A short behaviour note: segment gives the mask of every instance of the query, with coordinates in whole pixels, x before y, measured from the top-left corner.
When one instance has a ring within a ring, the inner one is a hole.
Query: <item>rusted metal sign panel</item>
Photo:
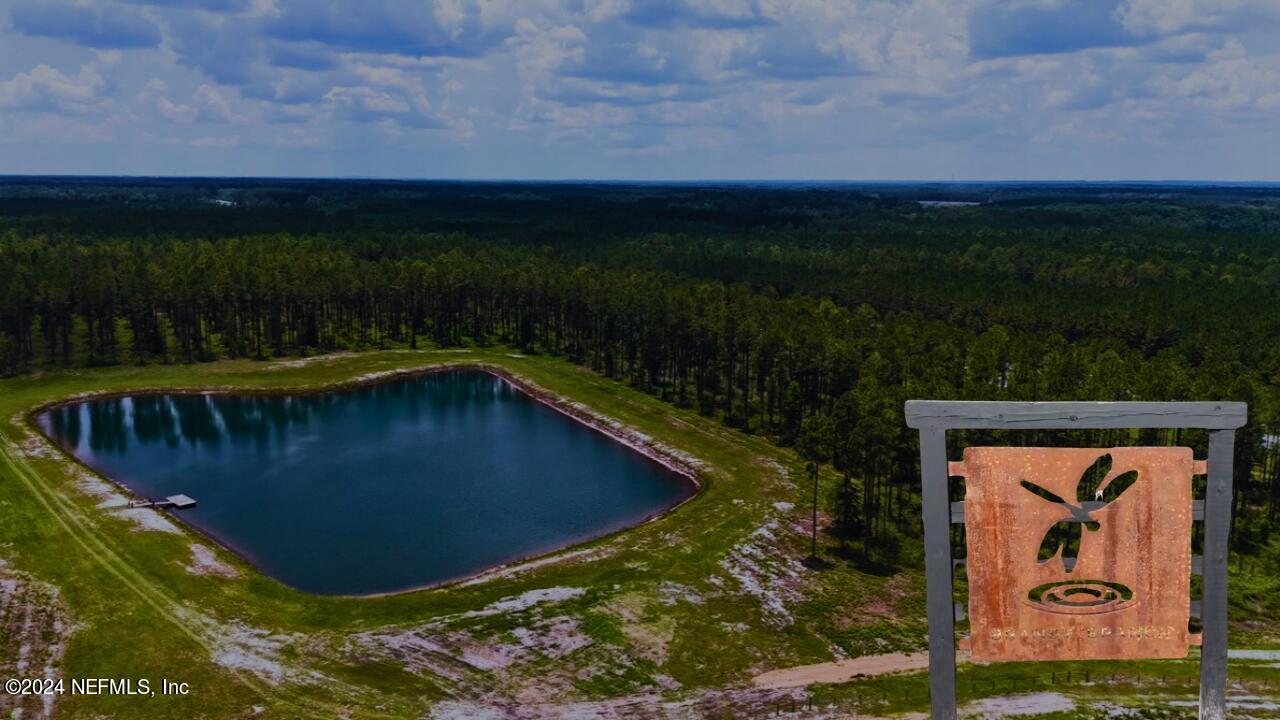
[[[950,463],[950,474],[966,478],[965,513],[972,654],[974,661],[1165,658],[1186,657],[1188,646],[1199,640],[1189,634],[1192,504],[1192,474],[1205,471],[1186,447],[1119,447],[1111,449],[972,447],[965,449],[962,462]]]

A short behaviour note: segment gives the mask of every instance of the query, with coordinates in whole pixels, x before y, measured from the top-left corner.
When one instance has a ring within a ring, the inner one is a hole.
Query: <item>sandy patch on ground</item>
[[[669,645],[674,638],[677,625],[674,619],[670,617],[661,617],[650,622],[625,624],[622,629],[623,634],[631,643],[637,654],[659,666],[666,664]]]
[[[648,613],[651,602],[649,597],[640,593],[628,593],[616,597],[604,606],[605,611],[617,617],[621,623],[621,631],[637,654],[659,666],[665,664],[667,657],[667,649],[675,634],[676,628],[676,621],[669,616]]]
[[[198,543],[192,543],[191,548],[191,561],[186,567],[186,571],[194,575],[213,576],[228,578],[238,578],[240,574],[236,568],[218,559],[213,549]]]
[[[516,638],[520,646],[531,655],[557,659],[568,655],[593,643],[592,639],[581,631],[581,620],[570,616],[558,616],[513,629],[510,634]]]
[[[398,376],[412,374],[416,370],[388,370],[363,374],[355,377],[353,382],[360,383],[365,383]],[[426,370],[423,368],[416,371]]]
[[[709,718],[752,718],[763,717],[804,718],[808,720],[834,720],[854,717],[847,712],[815,706],[810,708],[803,696],[762,690],[714,690],[694,694],[684,698],[671,698],[651,693],[629,695],[611,699],[557,703],[509,703],[458,701],[444,701],[436,704],[428,716],[432,720],[654,720],[705,720]],[[858,715],[861,720],[879,720]]]
[[[317,673],[289,665],[283,658],[285,648],[301,639],[300,635],[281,633],[276,633],[235,622],[218,624],[215,634],[217,644],[210,655],[215,663],[227,669],[249,672],[272,684],[279,684],[283,682],[322,682],[326,679]]]
[[[498,692],[491,672],[518,665],[559,658],[591,645],[592,639],[582,631],[580,619],[563,615],[545,617],[543,611],[554,604],[579,597],[587,591],[583,588],[553,587],[533,590],[498,600],[481,609],[444,617],[422,625],[374,630],[347,638],[346,653],[355,657],[392,658],[410,672],[429,672],[449,681],[458,692],[482,696]],[[450,627],[455,623],[466,623],[499,615],[522,615],[520,624],[500,635]]]
[[[1228,691],[1227,704],[1229,710],[1228,717],[1236,717],[1238,712],[1240,717],[1251,717],[1243,713],[1252,712],[1267,713],[1268,718],[1273,713],[1280,711],[1280,702],[1276,698],[1259,696],[1241,692],[1233,692],[1230,688]],[[1163,702],[1171,706],[1195,708],[1199,706],[1199,700],[1172,700],[1152,698],[1152,702]]]
[[[181,534],[181,530],[172,522],[158,511],[152,508],[140,507],[138,508],[125,508],[113,511],[114,515],[128,519],[135,525],[134,531],[152,531]]]
[[[531,590],[516,596],[500,599],[482,609],[465,613],[463,617],[480,617],[503,613],[508,613],[524,611],[540,603],[549,602],[558,602],[579,597],[586,592],[586,588],[566,587],[553,587]]]
[[[479,672],[511,666],[515,662],[514,649],[510,646],[474,643],[468,634],[441,632],[433,628],[425,627],[391,633],[377,632],[360,634],[348,639],[347,652],[349,656],[359,659],[367,657],[392,659],[409,672],[417,674],[427,673],[447,681],[455,691],[478,692],[484,687],[486,675]]]
[[[1000,718],[1044,714],[1056,712],[1069,712],[1075,709],[1075,702],[1062,694],[1051,692],[1040,692],[1029,694],[986,698],[966,705],[961,711],[962,717],[987,718]]]
[[[128,499],[112,484],[92,474],[82,470],[77,470],[76,485],[83,492],[97,499],[99,508],[122,508],[128,506]]]
[[[349,357],[354,357],[356,353],[348,351],[332,353],[285,361],[272,362],[266,369],[271,370],[291,369],[304,367],[316,363],[327,362]]]
[[[1256,661],[1280,661],[1280,650],[1272,649],[1228,649],[1228,659],[1234,659]]]
[[[57,449],[38,434],[30,433],[19,443],[15,446],[11,445],[18,456],[30,459],[57,459],[59,455]]]
[[[59,678],[58,668],[73,627],[56,588],[27,574],[9,570],[0,562],[0,648],[0,678]],[[0,692],[0,717],[47,718],[52,716],[57,695],[17,696]]]
[[[777,626],[790,625],[794,620],[787,605],[803,600],[801,589],[804,583],[804,566],[781,546],[777,534],[781,525],[778,520],[772,518],[755,530],[747,540],[734,546],[719,564],[738,584],[742,591],[759,599],[763,608],[766,620]]]
[[[692,587],[664,580],[658,587],[658,595],[662,605],[671,606],[681,602],[700,605],[705,602],[704,597]]]
[[[535,617],[499,636],[484,634],[478,635],[467,629],[446,630],[433,624],[395,632],[375,631],[354,636],[347,642],[348,653],[357,657],[392,658],[411,673],[427,672],[447,680],[456,692],[471,697],[510,697],[514,688],[506,686],[504,679],[514,680],[525,672],[506,671],[514,666],[530,667],[563,657],[591,645],[593,640],[582,631],[580,619],[564,615],[546,618]],[[545,675],[538,675],[538,683],[544,685],[554,684]]]
[[[733,546],[718,563],[742,592],[757,598],[761,604],[765,621],[777,628],[791,625],[794,619],[788,606],[804,599],[803,589],[807,581],[807,571],[784,536],[787,532],[798,532],[793,528],[784,525],[785,515],[794,509],[794,505],[784,502],[770,504],[770,510],[761,525],[742,541]],[[772,459],[762,459],[760,464],[776,474],[776,479],[781,487],[793,487],[787,469]],[[707,583],[725,591],[729,582],[723,576],[714,575],[707,578]]]
[[[655,710],[664,705],[661,698],[657,695],[624,698],[613,700],[558,704],[485,705],[476,703],[448,701],[436,705],[429,717],[433,720],[613,720],[623,718],[693,718],[688,714],[676,714],[667,709],[659,715]]]
[[[574,560],[593,560],[608,554],[603,548],[590,548],[551,555],[523,562],[500,566],[481,573],[460,583],[461,587],[476,585],[498,579],[508,578],[529,572],[548,565]]]

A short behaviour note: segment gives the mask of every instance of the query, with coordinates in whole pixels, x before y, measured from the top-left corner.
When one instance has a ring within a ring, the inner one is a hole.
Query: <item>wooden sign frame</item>
[[[1227,561],[1231,506],[1235,430],[1247,421],[1247,405],[1239,402],[989,402],[912,400],[905,403],[906,425],[919,431],[929,636],[929,671],[932,720],[954,720],[956,714],[955,606],[953,600],[953,566],[949,530],[954,513],[949,493],[949,466],[946,447],[946,431],[961,429],[996,429],[1015,430],[1052,429],[1183,428],[1209,431],[1206,494],[1204,502],[1204,555],[1200,564],[1204,587],[1200,615],[1202,626],[1200,720],[1225,720],[1227,668]]]

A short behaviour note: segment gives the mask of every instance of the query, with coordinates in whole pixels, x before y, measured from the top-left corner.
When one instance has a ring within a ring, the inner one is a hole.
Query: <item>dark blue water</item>
[[[90,401],[51,410],[37,418],[44,432],[85,463],[147,498],[183,493],[197,499],[198,506],[174,514],[242,554],[264,572],[295,588],[322,594],[367,594],[399,590],[455,579],[510,560],[547,551],[634,524],[686,498],[692,491],[686,480],[624,446],[543,405],[501,379],[476,371],[451,371],[341,392],[289,396],[145,395]]]

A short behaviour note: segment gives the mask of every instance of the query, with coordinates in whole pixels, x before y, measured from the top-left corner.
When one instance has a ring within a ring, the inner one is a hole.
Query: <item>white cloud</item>
[[[1117,14],[1124,26],[1135,33],[1144,34],[1167,35],[1192,31],[1214,30],[1230,32],[1244,30],[1259,23],[1274,23],[1280,20],[1280,5],[1273,0],[1129,0],[1117,9]]]
[[[325,100],[335,107],[348,111],[354,117],[384,116],[390,114],[403,114],[411,111],[408,103],[385,92],[368,87],[333,87],[325,96]]]
[[[194,95],[194,100],[199,110],[200,118],[208,122],[243,123],[248,121],[248,117],[237,112],[235,108],[234,91],[228,88],[220,87],[210,84],[202,84],[197,89]]]
[[[107,83],[98,72],[97,63],[89,63],[82,66],[77,75],[68,75],[46,64],[39,64],[29,72],[19,73],[9,80],[0,82],[0,108],[50,112],[63,111],[82,114],[101,110],[111,106],[111,99],[103,96]]]
[[[1162,96],[1175,101],[1183,101],[1218,112],[1235,111],[1269,107],[1264,100],[1280,90],[1280,69],[1275,64],[1263,65],[1252,61],[1241,44],[1233,40],[1209,55],[1209,62],[1196,66],[1182,74],[1165,74],[1154,79],[1152,85]]]
[[[142,105],[151,105],[165,119],[181,124],[189,124],[195,119],[196,111],[192,106],[173,102],[165,94],[169,88],[165,82],[157,78],[152,78],[136,96],[137,102]]]

